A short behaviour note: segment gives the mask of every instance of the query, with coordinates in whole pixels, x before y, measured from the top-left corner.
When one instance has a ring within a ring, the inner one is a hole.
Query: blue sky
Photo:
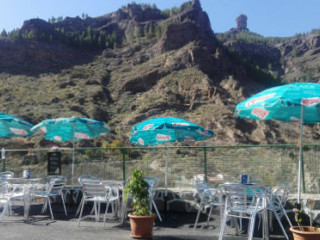
[[[236,25],[235,18],[241,14],[246,14],[248,18],[248,28],[252,31],[260,34],[264,36],[292,36],[298,33],[304,33],[309,32],[313,29],[320,28],[320,0],[200,0],[204,11],[208,13],[211,22],[211,26],[214,32],[225,32]],[[83,13],[87,14],[91,17],[97,17],[115,11],[122,6],[132,2],[127,0],[55,0],[51,1],[41,0],[0,0],[0,31],[3,29],[10,31],[15,28],[20,28],[25,20],[38,17],[47,20],[51,17],[68,16],[72,17],[79,16]],[[136,3],[155,3],[159,9],[171,8],[175,6],[179,6],[186,0],[135,0]]]

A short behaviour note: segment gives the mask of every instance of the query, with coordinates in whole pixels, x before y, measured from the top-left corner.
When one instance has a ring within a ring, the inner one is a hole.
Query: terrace
[[[40,205],[34,204],[31,209],[30,220],[25,222],[22,215],[23,209],[17,205],[14,209],[14,214],[5,218],[0,227],[4,239],[48,239],[82,239],[103,237],[109,239],[129,239],[130,227],[128,221],[122,225],[117,221],[107,223],[106,228],[102,229],[102,223],[89,220],[84,220],[79,228],[75,214],[81,196],[77,192],[80,188],[77,179],[81,174],[89,174],[104,179],[124,181],[130,176],[130,172],[136,168],[144,170],[147,175],[156,176],[161,180],[155,200],[163,217],[164,215],[163,199],[164,191],[164,176],[166,156],[166,151],[169,149],[168,216],[164,222],[156,221],[153,239],[218,239],[220,228],[220,218],[218,210],[214,212],[208,227],[205,226],[206,214],[201,215],[198,229],[193,230],[198,204],[194,181],[196,177],[206,179],[215,187],[224,182],[239,182],[241,173],[247,173],[252,180],[258,180],[268,185],[276,187],[285,182],[293,182],[293,189],[290,196],[291,202],[290,209],[296,201],[298,153],[299,149],[294,145],[272,145],[260,146],[225,146],[203,147],[111,148],[76,148],[75,172],[72,180],[71,168],[72,150],[67,148],[53,150],[61,153],[61,168],[58,173],[68,177],[68,185],[65,190],[68,207],[68,217],[65,217],[60,204],[53,204],[55,216],[55,220],[51,220],[46,214],[40,214]],[[29,169],[32,177],[44,177],[48,175],[48,152],[54,149],[35,149],[31,152],[27,149],[18,150],[6,149],[5,159],[1,161],[3,169],[14,172],[16,177],[21,177],[24,170]],[[305,145],[304,150],[304,175],[302,204],[306,199],[319,199],[319,161],[320,147],[316,145]],[[232,228],[228,228],[229,234],[223,239],[247,239],[247,235],[235,236]],[[269,239],[285,239],[277,227]],[[289,226],[283,222],[290,237]],[[261,230],[256,233],[255,237],[261,237]],[[78,204],[73,203],[74,199]],[[72,185],[72,181],[77,185]],[[288,215],[292,218],[293,214]]]
[[[68,217],[66,218],[64,214],[63,209],[59,204],[53,204],[53,209],[55,213],[55,220],[51,220],[45,213],[40,215],[41,205],[34,204],[32,208],[31,216],[28,222],[24,222],[21,207],[14,207],[14,211],[12,216],[8,216],[0,225],[1,239],[12,240],[18,240],[22,239],[31,240],[41,240],[45,239],[49,240],[58,239],[78,240],[85,239],[107,239],[118,240],[130,239],[130,226],[128,220],[122,225],[117,221],[112,222],[108,221],[103,229],[103,222],[94,222],[93,216],[82,221],[80,227],[78,227],[78,218],[73,217],[77,207],[68,206]],[[193,226],[196,215],[195,213],[187,213],[169,212],[167,220],[162,223],[156,220],[153,232],[153,240],[203,240],[208,239],[213,240],[217,240],[219,236],[220,226],[220,217],[218,211],[213,214],[208,226],[206,228],[206,215],[201,215],[198,228],[193,231]],[[239,236],[234,236],[234,229],[228,228],[228,234],[223,238],[226,240],[243,240],[247,239],[245,232]],[[271,234],[270,239],[285,239],[281,234],[278,228]],[[257,231],[254,238],[261,238],[261,231]],[[91,208],[86,208],[88,214]]]

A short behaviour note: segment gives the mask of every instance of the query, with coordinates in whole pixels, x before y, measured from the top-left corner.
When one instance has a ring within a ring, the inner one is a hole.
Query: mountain
[[[184,118],[215,131],[216,136],[206,144],[226,144],[293,143],[298,138],[299,128],[295,125],[272,121],[259,122],[236,119],[234,113],[236,104],[253,94],[266,88],[288,82],[305,81],[318,78],[320,35],[315,33],[287,38],[266,38],[249,31],[241,18],[240,27],[223,34],[214,34],[208,16],[202,8],[199,0],[193,0],[173,9],[161,11],[153,5],[132,3],[112,13],[93,18],[67,18],[49,22],[39,19],[32,19],[25,21],[22,27],[0,38],[0,107],[2,111],[19,116],[31,122],[36,123],[48,118],[75,116],[84,116],[107,122],[113,131],[107,137],[108,142],[118,139],[127,144],[131,126],[150,117],[169,116]],[[319,128],[315,125],[305,128],[305,137],[311,141],[319,138]],[[39,139],[35,138],[27,144],[39,144]]]

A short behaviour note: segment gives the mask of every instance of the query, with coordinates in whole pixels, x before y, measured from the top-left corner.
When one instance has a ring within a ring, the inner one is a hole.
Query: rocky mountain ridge
[[[113,132],[107,136],[107,141],[119,139],[128,144],[128,137],[131,127],[135,124],[150,117],[163,116],[181,117],[213,130],[217,136],[203,144],[225,144],[294,143],[298,135],[298,127],[289,124],[271,121],[261,122],[236,119],[233,112],[236,104],[252,94],[271,86],[287,82],[301,80],[308,72],[303,71],[296,66],[305,66],[313,71],[312,77],[318,76],[316,70],[320,56],[318,52],[320,38],[318,34],[303,36],[289,41],[270,43],[260,36],[259,41],[246,41],[240,36],[257,36],[244,29],[228,36],[222,36],[214,33],[207,15],[201,7],[200,1],[196,0],[183,4],[180,8],[169,11],[161,11],[155,7],[146,5],[130,4],[115,12],[96,18],[66,18],[59,22],[52,23],[39,19],[32,19],[25,22],[21,29],[0,40],[0,104],[2,111],[19,116],[33,123],[49,118],[75,116],[85,116],[108,122]],[[305,128],[305,135],[310,142],[320,137],[317,125]],[[303,65],[296,65],[304,61]]]

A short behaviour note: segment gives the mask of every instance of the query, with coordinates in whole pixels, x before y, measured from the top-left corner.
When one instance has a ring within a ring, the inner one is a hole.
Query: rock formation
[[[231,28],[230,31],[231,33],[236,34],[242,31],[248,31],[249,29],[247,27],[247,16],[243,14],[239,15],[236,19],[236,21],[237,27],[235,28]]]

